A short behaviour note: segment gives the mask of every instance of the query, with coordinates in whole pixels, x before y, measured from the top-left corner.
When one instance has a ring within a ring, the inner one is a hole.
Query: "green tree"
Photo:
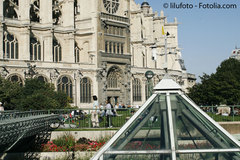
[[[193,99],[198,105],[212,105],[227,104],[231,105],[236,104],[240,104],[240,61],[230,58],[230,59],[223,61],[217,69],[216,68],[216,73],[210,75],[204,74],[201,78],[200,76],[201,82],[202,83],[197,83],[196,85],[189,89],[189,94],[188,92],[189,97]]]
[[[8,99],[6,98],[2,98],[4,102],[7,102],[5,106],[7,110],[8,109],[27,110],[34,110],[55,109],[60,109],[65,108],[69,106],[68,98],[66,94],[61,92],[56,92],[54,87],[53,84],[47,83],[40,81],[37,79],[29,79],[25,80],[25,85],[23,86],[22,87],[15,83],[12,83],[6,80],[1,79],[4,83],[0,88],[0,98],[3,97],[8,97]],[[12,91],[10,95],[8,92],[9,88]],[[1,89],[3,90],[1,93]]]
[[[4,108],[8,110],[12,110],[16,108],[17,101],[22,97],[22,88],[19,84],[15,83],[13,83],[0,77],[0,101],[4,104]]]

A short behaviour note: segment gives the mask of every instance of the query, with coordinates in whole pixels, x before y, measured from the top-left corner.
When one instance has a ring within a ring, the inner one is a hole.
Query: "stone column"
[[[74,27],[74,0],[67,0],[69,1],[65,1],[65,2],[62,6],[62,21],[63,19],[62,23],[63,21],[62,26],[64,27],[68,27],[73,29]]]
[[[53,21],[52,20],[52,0],[40,0],[40,23],[47,25],[48,23],[48,25],[52,25]]]
[[[74,83],[73,92],[74,96],[73,94],[74,102],[74,106],[78,106],[79,108],[80,104],[79,102],[80,98],[80,82],[82,77],[80,73],[81,73],[79,70],[75,72],[74,75]]]
[[[0,21],[2,21],[4,19],[3,14],[3,1],[5,0],[0,0]]]
[[[16,38],[18,38],[19,55],[19,59],[24,60],[30,60],[30,46],[29,48],[30,42],[30,33],[28,29],[29,28],[22,28],[21,31],[20,36]]]
[[[19,0],[19,12],[20,12],[19,16],[20,14],[19,18],[21,21],[21,22],[25,24],[25,23],[29,23],[30,21],[30,0]]]
[[[74,57],[75,59],[74,54],[75,50],[74,46],[75,48],[75,43],[74,36],[73,34],[69,34],[69,36],[68,34],[64,40],[64,45],[62,45],[62,60],[65,62],[73,63],[75,62]]]
[[[46,31],[43,37],[43,55],[44,59],[43,60],[48,62],[52,62],[53,61],[53,57],[52,53],[53,49],[53,36],[51,31]]]
[[[4,25],[0,24],[0,40],[1,38],[0,47],[0,59],[3,59],[3,40],[2,42],[3,39],[4,30],[3,32],[3,26]]]

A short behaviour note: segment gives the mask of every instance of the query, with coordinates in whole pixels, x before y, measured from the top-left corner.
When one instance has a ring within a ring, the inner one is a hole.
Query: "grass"
[[[216,121],[220,122],[221,121],[225,122],[236,121],[240,121],[240,115],[236,116],[232,117],[234,116],[225,116],[217,115],[213,113],[208,112],[207,114]]]

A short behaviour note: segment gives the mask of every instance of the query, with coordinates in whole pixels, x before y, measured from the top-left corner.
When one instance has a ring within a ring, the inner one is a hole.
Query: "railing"
[[[98,113],[99,127],[102,128],[106,128],[111,127],[118,128],[123,126],[126,122],[137,110],[138,109],[129,108],[117,109],[117,113],[115,115],[111,116],[107,116],[104,114],[104,110],[95,110],[91,108],[84,108],[80,109],[66,109],[50,110],[28,111],[23,112],[17,111],[8,111],[0,112],[0,121],[5,121],[12,119],[21,118],[40,115],[47,114],[58,114],[61,120],[64,125],[63,127],[72,128],[93,128],[93,126],[91,118],[92,112],[95,111]],[[216,121],[223,121],[221,122],[230,121],[240,121],[240,105],[236,106],[200,106],[200,108]],[[220,112],[218,107],[226,108],[230,109],[229,110],[227,114],[223,111],[222,113]]]
[[[118,109],[116,110],[116,114],[115,114],[111,116],[106,116],[106,110],[101,110],[85,108],[84,109],[74,110],[72,110],[69,112],[62,113],[60,117],[65,124],[66,127],[75,128],[93,128],[93,124],[91,119],[92,113],[93,112],[97,112],[99,123],[99,128],[112,128],[110,127],[118,128],[123,126],[126,122],[137,110],[137,109],[128,108]]]
[[[129,23],[129,19],[126,17],[118,16],[114,15],[101,12],[100,15],[101,18],[104,18],[108,20],[112,20],[119,21],[127,23]]]
[[[210,117],[214,119],[214,120],[219,122],[219,121],[223,122],[228,121],[240,121],[240,105],[230,105],[228,106],[200,106],[201,109],[207,113]]]
[[[7,121],[13,119],[29,117],[46,114],[58,114],[59,118],[62,122],[63,128],[93,128],[92,119],[91,121],[92,112],[97,112],[98,116],[99,124],[99,128],[105,128],[112,127],[117,128],[122,127],[125,123],[137,110],[138,109],[129,108],[117,109],[115,114],[111,116],[106,116],[106,110],[101,110],[86,108],[82,109],[68,109],[48,110],[28,111],[23,111],[25,112],[19,111],[8,111],[0,112],[0,121]]]

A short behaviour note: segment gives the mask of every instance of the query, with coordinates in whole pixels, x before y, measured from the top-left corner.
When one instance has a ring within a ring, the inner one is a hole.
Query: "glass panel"
[[[213,148],[218,149],[237,148],[239,147],[216,126],[213,124],[204,116],[199,112],[191,105],[184,99],[179,95],[175,94],[174,94],[172,95],[171,96],[171,103],[173,115],[173,123],[175,127],[175,135],[177,138],[176,146],[180,149],[208,149]]]
[[[143,150],[170,149],[169,129],[168,128],[167,124],[168,124],[167,116],[166,103],[166,96],[164,95],[158,95],[134,121],[113,144],[109,149],[110,150]]]
[[[126,155],[128,154],[121,155],[113,154],[109,155],[105,154],[103,157],[104,160],[114,160],[112,159],[117,160],[171,160],[171,155],[169,154],[144,154],[138,155],[140,154],[136,155],[138,154],[132,155]]]
[[[192,153],[188,154],[177,154],[177,160],[239,160],[239,158],[238,156],[237,158],[235,153]]]

